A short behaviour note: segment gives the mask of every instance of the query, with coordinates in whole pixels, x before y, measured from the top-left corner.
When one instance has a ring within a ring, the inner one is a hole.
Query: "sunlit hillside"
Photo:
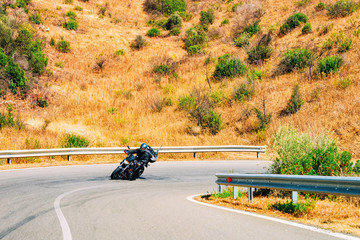
[[[158,27],[162,35],[150,38],[147,33],[152,26],[148,20],[158,20],[170,17],[154,12],[145,11],[144,1],[118,0],[96,1],[32,0],[28,6],[29,14],[39,11],[43,24],[30,23],[26,13],[18,9],[9,9],[9,14],[22,24],[32,24],[37,36],[46,42],[44,52],[49,60],[46,70],[42,75],[33,77],[30,89],[25,96],[15,95],[9,91],[1,98],[1,106],[4,113],[7,104],[12,103],[16,108],[16,113],[25,121],[25,128],[21,130],[5,127],[0,130],[0,149],[56,148],[60,146],[66,134],[75,134],[87,139],[92,147],[138,146],[143,141],[153,146],[210,145],[268,145],[272,136],[281,125],[289,124],[302,131],[309,131],[314,133],[327,132],[338,137],[340,149],[352,152],[355,159],[360,158],[360,62],[360,9],[343,16],[332,16],[327,9],[316,8],[321,1],[316,0],[283,1],[279,0],[252,1],[224,0],[195,1],[187,0],[187,11],[193,18],[182,20],[181,34],[170,36],[169,31]],[[211,108],[222,119],[218,131],[211,132],[210,127],[199,124],[187,111],[180,107],[179,100],[195,92],[212,97]],[[185,49],[186,30],[200,23],[200,12],[214,9],[214,22],[208,25],[207,37],[209,41],[203,45],[200,53],[192,55]],[[314,54],[314,61],[311,67],[283,70],[281,63],[284,52],[296,48],[310,49]],[[227,54],[237,58],[247,66],[247,73],[219,79],[213,77],[219,57]],[[311,24],[311,31],[302,33],[304,22],[285,34],[279,32],[282,25],[295,13],[304,13]],[[271,37],[268,45],[272,50],[271,55],[260,61],[251,62],[248,58],[248,52],[259,44],[265,36]],[[343,62],[338,70],[328,74],[318,73],[318,62],[328,56],[339,56]],[[261,29],[248,39],[250,43],[238,48],[233,42],[244,29],[257,21]],[[296,113],[286,112],[288,102],[297,83],[304,103]],[[236,99],[236,91],[243,82],[252,87],[253,95],[242,100]],[[69,18],[67,14],[70,10],[76,14],[78,30],[68,30],[62,26]],[[262,129],[254,108],[259,109],[262,114],[271,115],[269,123]],[[63,39],[70,43],[71,50],[67,53],[60,52],[55,45]],[[146,42],[141,49],[133,46],[137,35],[142,35]],[[341,39],[350,39],[350,49],[340,50]],[[164,65],[172,67],[169,72],[160,73],[153,69]],[[34,104],[34,99],[45,99],[49,105],[44,107]],[[324,47],[325,41],[336,41],[332,47]],[[329,6],[337,1],[322,1]]]

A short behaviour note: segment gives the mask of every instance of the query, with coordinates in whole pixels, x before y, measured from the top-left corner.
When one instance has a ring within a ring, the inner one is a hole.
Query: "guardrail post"
[[[234,186],[233,191],[233,199],[237,199],[238,197],[238,187],[236,186]]]
[[[298,192],[296,191],[292,191],[292,200],[295,204],[297,202],[298,196]]]
[[[219,193],[222,193],[222,185],[219,185]]]
[[[248,188],[248,199],[249,203],[252,203],[253,197],[253,188],[249,187],[251,188]]]
[[[196,156],[197,154],[195,151],[194,154],[194,158],[198,157]]]
[[[68,155],[67,158],[68,161],[71,161],[71,155]]]
[[[257,158],[259,158],[259,152],[257,152]]]
[[[7,164],[11,164],[11,158],[8,158],[7,160]]]

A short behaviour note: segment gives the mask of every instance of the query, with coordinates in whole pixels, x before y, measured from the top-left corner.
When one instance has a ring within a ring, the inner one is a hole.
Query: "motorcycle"
[[[135,156],[134,155],[129,153],[128,150],[123,151],[128,155],[112,173],[110,177],[112,180],[115,179],[130,180],[134,180],[142,175],[145,169],[145,167],[148,167],[148,162],[144,163],[146,162],[136,160]],[[150,162],[155,162],[157,158],[158,152],[159,151],[157,151],[155,160],[151,158]]]

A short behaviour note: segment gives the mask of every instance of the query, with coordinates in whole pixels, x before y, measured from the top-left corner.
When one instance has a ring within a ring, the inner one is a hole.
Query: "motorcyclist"
[[[136,154],[135,160],[137,161],[141,161],[146,167],[148,163],[148,162],[151,157],[151,155],[149,151],[147,150],[148,146],[147,144],[143,143],[140,146],[140,148],[133,150],[126,150],[125,152],[129,154]]]

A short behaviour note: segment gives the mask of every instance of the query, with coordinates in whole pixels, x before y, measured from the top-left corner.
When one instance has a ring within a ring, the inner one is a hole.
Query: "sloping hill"
[[[10,93],[5,94],[2,104],[13,103],[27,124],[26,130],[2,129],[0,140],[2,150],[35,147],[59,147],[65,133],[77,134],[90,140],[90,146],[115,146],[147,142],[152,145],[211,145],[234,144],[267,144],[278,128],[285,124],[290,124],[302,131],[310,131],[316,134],[324,131],[332,133],[338,138],[341,149],[351,151],[355,157],[360,157],[360,143],[359,36],[360,20],[358,10],[341,17],[329,14],[329,10],[315,8],[321,1],[313,0],[287,1],[272,0],[260,1],[187,1],[187,10],[193,17],[187,21],[183,21],[180,35],[169,36],[169,30],[161,29],[160,37],[150,37],[146,35],[151,26],[148,21],[169,18],[160,14],[145,12],[144,1],[116,0],[100,1],[56,1],[32,0],[28,6],[29,14],[39,12],[43,21],[41,25],[33,25],[39,38],[44,39],[46,43],[44,51],[49,60],[46,72],[34,80],[33,87],[27,94],[25,100]],[[190,55],[185,48],[186,30],[200,23],[200,11],[214,10],[214,22],[208,25],[208,42],[202,46],[202,53]],[[201,96],[210,96],[210,110],[221,115],[221,125],[213,118],[188,114],[192,109],[179,107],[179,100],[196,92]],[[249,73],[218,79],[212,79],[219,57],[229,54],[246,65]],[[297,48],[308,49],[315,53],[312,67],[284,69],[281,60],[285,51]],[[313,31],[302,33],[303,23],[281,35],[280,28],[295,13],[305,13]],[[343,62],[339,70],[329,74],[317,74],[318,62],[328,56],[339,56]],[[266,46],[272,49],[270,53],[263,61],[250,62],[248,52],[260,44],[266,35],[270,40]],[[299,111],[291,115],[286,109],[294,87],[298,84],[304,103]],[[246,27],[253,26],[258,21],[259,31],[249,38],[249,44],[240,48],[235,46],[234,40],[244,32]],[[68,30],[62,25],[70,19],[66,14],[71,10],[77,14],[78,30]],[[240,101],[234,96],[242,83],[254,91],[253,95]],[[271,121],[262,130],[254,108],[271,115]],[[70,42],[71,50],[67,53],[61,52],[55,47],[61,39]],[[142,35],[147,42],[143,48],[137,49],[131,46],[137,35]],[[42,108],[30,103],[39,98],[47,100],[49,106]],[[343,39],[351,39],[350,49],[338,50]],[[171,69],[165,73],[154,72],[154,68],[166,65]],[[24,23],[28,22],[26,17],[18,19],[15,8],[8,13]],[[327,7],[335,5],[336,1],[325,1]],[[334,42],[332,47],[324,47],[326,41]]]

